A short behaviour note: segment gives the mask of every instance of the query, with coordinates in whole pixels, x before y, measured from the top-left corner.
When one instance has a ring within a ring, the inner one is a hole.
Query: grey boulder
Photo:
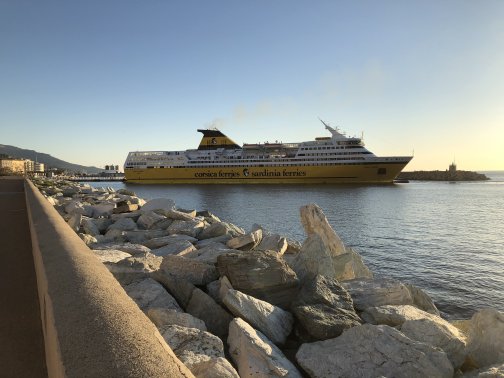
[[[242,318],[248,323],[263,333],[275,344],[284,344],[292,329],[293,323],[293,317],[289,312],[285,311],[280,308],[269,303],[258,299],[235,290],[230,289],[222,300],[226,306],[234,315]]]
[[[137,281],[125,286],[124,288],[126,292],[138,305],[144,311],[150,308],[166,308],[181,312],[183,311],[173,297],[156,281],[150,278],[147,278],[140,281]]]
[[[232,284],[233,288],[242,292],[280,307],[284,309],[288,309],[292,301],[297,295],[299,282],[295,273],[277,253],[270,251],[255,251],[251,251],[238,253],[232,253],[221,255],[217,258],[217,265],[221,276],[226,276]]]
[[[355,309],[359,311],[365,310],[369,307],[375,307],[385,305],[413,305],[413,301],[410,292],[406,286],[400,282],[396,280],[388,278],[380,278],[378,279],[356,279],[342,282],[342,286],[349,292],[352,297]]]
[[[402,377],[406,378],[417,377],[452,377],[454,372],[451,364],[444,352],[426,344],[411,340],[399,331],[388,326],[377,326],[366,324],[361,326],[350,328],[337,338],[301,345],[296,355],[296,360],[309,375],[314,378],[325,377]]]
[[[260,332],[256,330],[243,320],[239,318],[235,318],[229,325],[229,331],[228,342],[230,354],[237,367],[241,377],[247,377],[251,376],[268,378],[275,377],[301,378],[302,376],[295,366],[285,357],[279,348]]]

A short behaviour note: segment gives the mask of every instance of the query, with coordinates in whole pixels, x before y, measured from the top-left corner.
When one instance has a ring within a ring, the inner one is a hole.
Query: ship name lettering
[[[281,173],[275,170],[263,169],[265,170],[254,172],[252,172],[252,176],[255,177],[272,177],[281,176]]]
[[[224,178],[233,178],[238,177],[241,175],[237,172],[231,172],[219,171],[218,176]]]
[[[197,178],[210,178],[217,177],[217,173],[213,172],[197,172],[193,175]]]
[[[284,169],[282,173],[283,176],[286,177],[290,177],[294,176],[298,177],[302,177],[306,176],[306,171],[298,171],[300,170],[293,171],[289,171]]]

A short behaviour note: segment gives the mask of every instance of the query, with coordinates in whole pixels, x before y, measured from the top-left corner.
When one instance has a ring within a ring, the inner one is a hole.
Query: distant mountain
[[[103,171],[104,170],[93,166],[84,166],[67,162],[56,158],[48,154],[26,149],[22,149],[14,146],[0,144],[0,154],[8,155],[17,158],[28,159],[45,164],[46,168],[57,168],[75,172],[85,172],[89,174],[95,174]]]

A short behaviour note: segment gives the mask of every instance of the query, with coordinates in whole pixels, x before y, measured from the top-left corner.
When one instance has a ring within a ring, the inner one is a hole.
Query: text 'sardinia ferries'
[[[331,133],[330,137],[319,137],[312,141],[297,143],[271,143],[245,144],[241,147],[217,129],[197,130],[204,134],[198,149],[182,151],[138,151],[129,153],[124,168],[127,181],[135,183],[202,184],[227,184],[236,183],[267,184],[309,183],[324,184],[349,183],[390,183],[411,159],[411,156],[399,157],[378,157],[366,149],[360,138],[348,137],[324,123],[327,130]]]

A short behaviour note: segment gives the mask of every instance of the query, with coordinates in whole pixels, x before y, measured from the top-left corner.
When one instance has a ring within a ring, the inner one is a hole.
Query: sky
[[[363,134],[366,147],[378,156],[415,155],[405,170],[446,169],[454,159],[461,170],[504,170],[504,0],[343,1],[265,0],[250,1],[98,0],[0,0],[0,143],[36,150],[73,163],[103,167],[107,164],[123,164],[129,150],[183,150],[197,147],[201,138],[197,128],[216,127],[240,144],[270,141],[299,142],[329,135],[318,118],[342,129],[351,136]]]

